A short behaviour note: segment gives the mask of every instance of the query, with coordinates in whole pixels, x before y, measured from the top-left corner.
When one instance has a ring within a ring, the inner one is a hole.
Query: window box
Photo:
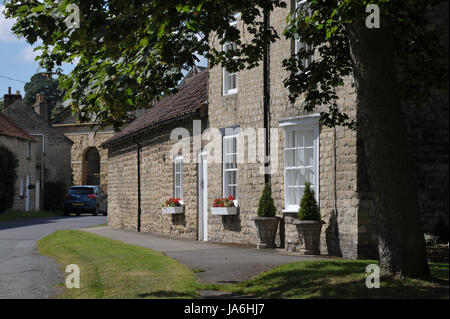
[[[237,207],[211,207],[211,214],[214,215],[221,215],[225,216],[230,215],[237,215]]]
[[[184,212],[184,206],[177,206],[175,207],[162,207],[162,213],[165,214],[183,214]]]

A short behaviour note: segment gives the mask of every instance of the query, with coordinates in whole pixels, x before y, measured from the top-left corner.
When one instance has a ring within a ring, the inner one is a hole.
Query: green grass
[[[54,258],[62,267],[62,271],[68,264],[77,264],[80,268],[80,288],[67,289],[62,282],[62,293],[57,297],[62,298],[196,298],[199,286],[193,272],[183,265],[161,253],[144,248],[125,244],[119,241],[112,240],[99,236],[80,231],[63,231],[56,232],[38,241],[39,253]]]
[[[261,274],[250,280],[238,284],[218,285],[198,283],[195,273],[203,272],[203,269],[191,269],[160,253],[141,247],[129,245],[103,237],[80,231],[59,231],[38,241],[39,253],[55,258],[63,268],[70,264],[78,264],[81,272],[81,289],[68,289],[61,285],[63,289],[60,298],[198,298],[198,290],[217,290],[259,298],[334,298],[338,299],[359,298],[449,298],[449,263],[430,263],[433,278],[431,282],[413,279],[381,279],[381,289],[368,289],[365,285],[365,266],[378,262],[367,260],[354,260],[330,259],[318,261],[305,261],[283,265]]]
[[[329,298],[335,299],[360,298],[449,298],[449,265],[433,263],[430,266],[433,277],[433,282],[413,279],[381,279],[379,289],[368,289],[365,285],[365,269],[368,264],[377,263],[376,261],[362,260],[324,260],[322,261],[311,261],[299,262],[283,265],[261,274],[251,280],[238,284],[219,286],[215,286],[214,289],[230,292],[239,295],[251,295],[257,298]]]
[[[50,217],[60,217],[64,215],[61,213],[50,212],[44,211],[31,212],[17,211],[12,211],[6,213],[0,214],[0,222],[5,221],[19,220],[28,219],[32,219]]]

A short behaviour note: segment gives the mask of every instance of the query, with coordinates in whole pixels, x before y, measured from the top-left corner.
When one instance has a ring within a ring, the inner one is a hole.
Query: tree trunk
[[[357,123],[362,136],[367,163],[369,182],[373,193],[378,241],[378,246],[381,272],[382,276],[403,276],[425,278],[429,278],[429,270],[426,255],[424,236],[421,221],[416,187],[409,155],[408,139],[405,120],[401,107],[401,102],[396,77],[393,36],[388,29],[369,29],[362,23],[354,23],[349,30],[350,44],[358,102]]]

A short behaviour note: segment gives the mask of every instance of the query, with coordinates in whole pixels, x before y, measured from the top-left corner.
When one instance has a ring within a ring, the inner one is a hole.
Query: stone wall
[[[100,185],[105,192],[108,193],[108,185],[107,181],[108,169],[108,154],[106,149],[101,148],[101,144],[113,136],[114,134],[111,128],[103,131],[97,130],[98,128],[91,129],[90,126],[73,124],[75,125],[55,125],[64,135],[74,142],[71,149],[71,157],[72,181],[73,185],[81,185],[85,181],[85,177],[87,164],[85,160],[86,151],[91,147],[95,147],[99,153],[100,157]]]
[[[322,233],[321,244],[321,253],[339,255],[349,258],[356,258],[358,254],[358,219],[359,201],[357,189],[358,159],[356,132],[343,127],[332,128],[320,127],[319,164],[319,198],[322,219],[325,223]],[[306,115],[301,106],[301,98],[295,106],[289,102],[287,89],[284,88],[283,80],[288,76],[282,65],[283,59],[288,58],[293,50],[293,43],[282,39],[270,47],[270,126],[278,129],[278,167],[271,177],[272,193],[277,209],[277,215],[283,218],[278,235],[277,244],[291,250],[297,250],[298,238],[296,227],[291,223],[297,219],[297,213],[283,212],[285,204],[284,191],[284,129],[279,128],[279,121],[285,118]],[[221,128],[239,125],[243,131],[250,127],[263,128],[263,75],[261,66],[251,70],[240,71],[238,77],[238,94],[230,96],[222,96],[222,70],[219,66],[210,70],[209,91],[209,119],[211,127]],[[255,244],[257,240],[255,227],[251,219],[256,213],[258,201],[264,184],[264,175],[260,173],[261,164],[240,164],[239,169],[239,184],[238,188],[240,212],[237,217],[209,217],[209,236],[211,240]],[[341,110],[353,117],[356,116],[356,97],[349,78],[346,85],[339,93]],[[209,174],[209,202],[222,194],[222,167],[212,163],[208,169],[214,171],[214,175]],[[285,19],[291,8],[279,9],[272,13],[270,23],[281,33],[285,25]],[[312,113],[317,113],[325,109],[317,109]]]
[[[108,151],[109,160],[108,169],[108,186],[109,190],[108,201],[108,224],[113,227],[120,228],[125,228],[137,230],[138,210],[137,148],[135,143],[142,145],[141,152],[141,231],[183,238],[197,239],[198,225],[197,191],[198,187],[197,173],[198,171],[197,164],[192,162],[188,163],[186,158],[184,159],[183,172],[183,199],[186,211],[181,215],[163,215],[161,208],[164,201],[174,196],[174,169],[171,157],[171,150],[176,141],[170,141],[170,133],[174,127],[184,127],[192,134],[192,119],[173,123],[169,126],[159,127],[137,137],[133,140],[125,139],[111,146]],[[203,121],[203,128],[206,128],[206,121]]]

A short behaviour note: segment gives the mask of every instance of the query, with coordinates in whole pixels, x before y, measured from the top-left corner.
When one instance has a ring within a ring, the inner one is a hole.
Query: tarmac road
[[[77,229],[106,223],[106,217],[100,216],[81,216],[79,217],[58,217],[27,220],[0,222],[0,299],[34,299],[53,298],[58,292],[55,285],[63,281],[65,275],[59,265],[53,260],[37,253],[37,241],[57,230],[70,229]]]

